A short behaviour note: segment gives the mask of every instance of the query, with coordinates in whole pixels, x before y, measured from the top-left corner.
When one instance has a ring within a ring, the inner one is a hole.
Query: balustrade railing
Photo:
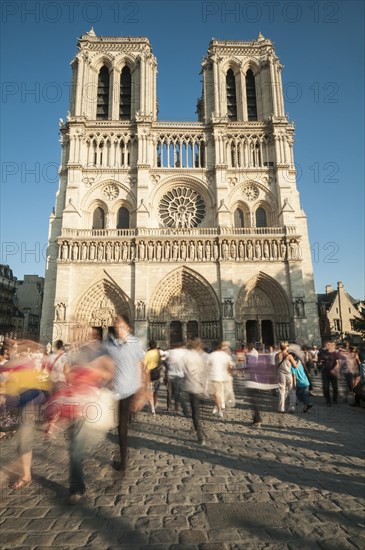
[[[95,239],[98,238],[111,238],[124,237],[128,238],[139,237],[189,237],[215,237],[224,236],[228,237],[251,236],[275,236],[296,235],[297,231],[295,226],[281,226],[279,227],[263,227],[243,228],[229,227],[207,228],[202,227],[186,228],[150,228],[118,229],[113,228],[103,229],[80,229],[64,228],[60,237],[61,239],[70,238],[74,239],[81,238]]]

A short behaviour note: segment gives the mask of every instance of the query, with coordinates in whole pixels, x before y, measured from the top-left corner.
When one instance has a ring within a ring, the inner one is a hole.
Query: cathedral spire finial
[[[259,32],[257,40],[260,41],[266,40],[265,39],[265,38],[261,32]]]
[[[86,32],[85,34],[88,36],[96,36],[96,34],[92,26],[90,30],[91,31]]]

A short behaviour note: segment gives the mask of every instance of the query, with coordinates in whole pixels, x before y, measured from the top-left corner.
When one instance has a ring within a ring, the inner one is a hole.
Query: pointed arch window
[[[252,70],[250,68],[246,74],[246,89],[247,109],[248,121],[257,121],[257,107],[256,94],[255,77]]]
[[[130,215],[129,211],[126,207],[122,207],[118,209],[117,218],[117,229],[129,229],[130,225]]]
[[[267,227],[267,215],[265,209],[261,207],[259,207],[256,211],[256,216],[255,214],[256,220],[256,227]]]
[[[234,223],[235,227],[240,228],[241,228],[245,227],[244,222],[244,213],[242,209],[241,208],[237,208],[234,213]]]
[[[236,88],[236,82],[234,73],[232,69],[228,69],[226,76],[226,84],[227,106],[227,115],[229,120],[233,121],[237,121],[237,111]]]
[[[109,90],[110,84],[109,69],[104,65],[99,72],[98,78],[97,101],[97,112],[96,116],[97,120],[107,120],[109,115]]]
[[[93,214],[93,218],[92,229],[104,229],[105,227],[105,213],[103,208],[99,207],[98,207],[94,210]]]
[[[131,120],[131,73],[130,68],[126,66],[121,70],[120,83],[120,95],[119,116],[120,120]]]

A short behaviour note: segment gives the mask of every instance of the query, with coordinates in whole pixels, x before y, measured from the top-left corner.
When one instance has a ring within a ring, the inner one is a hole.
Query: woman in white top
[[[293,384],[292,380],[291,367],[297,368],[296,362],[292,356],[289,352],[289,344],[286,340],[280,343],[280,350],[277,354],[275,358],[275,363],[277,370],[277,377],[279,397],[278,412],[281,413],[285,413],[285,402],[289,392],[291,389]]]
[[[218,417],[223,418],[223,406],[226,387],[230,384],[230,371],[233,365],[231,357],[224,351],[222,351],[220,342],[212,342],[213,352],[208,356],[209,376],[209,380],[211,381],[213,388],[215,403],[215,407],[212,414],[217,414]]]

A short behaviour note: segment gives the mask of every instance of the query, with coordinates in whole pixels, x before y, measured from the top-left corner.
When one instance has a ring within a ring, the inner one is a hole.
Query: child
[[[304,369],[303,365],[298,357],[292,354],[295,361],[297,365],[297,369],[292,367],[293,386],[296,390],[296,396],[299,401],[303,403],[304,406],[303,411],[305,414],[313,406],[310,402],[309,386],[310,384],[307,376]]]

